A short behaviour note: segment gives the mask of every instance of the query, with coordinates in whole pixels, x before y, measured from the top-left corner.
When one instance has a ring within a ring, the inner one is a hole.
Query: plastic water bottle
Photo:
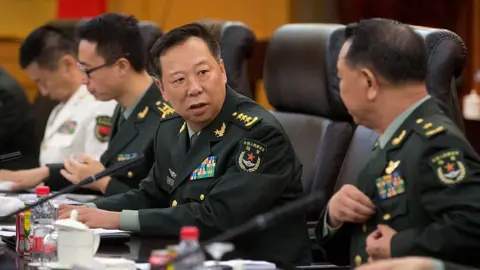
[[[177,256],[181,256],[184,254],[192,252],[199,249],[199,233],[198,228],[194,227],[182,227],[180,234],[181,240],[178,249]],[[184,258],[180,260],[174,264],[174,270],[201,270],[205,269],[203,265],[205,260],[205,256],[203,251],[199,250],[199,251]]]
[[[32,263],[29,265],[35,265],[50,261],[51,254],[45,254],[45,250],[51,252],[51,248],[44,250],[43,246],[44,238],[54,230],[53,224],[56,218],[56,212],[55,207],[48,201],[44,203],[37,206],[32,209],[31,218],[31,222],[33,225],[33,231],[30,237],[30,258]],[[37,201],[49,195],[50,191],[49,187],[45,186],[38,186],[36,189]]]

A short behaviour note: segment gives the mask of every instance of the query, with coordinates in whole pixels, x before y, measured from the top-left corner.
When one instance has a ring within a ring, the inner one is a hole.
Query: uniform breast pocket
[[[401,230],[409,228],[410,222],[409,224],[408,209],[408,203],[406,194],[401,194],[391,198],[379,201],[379,207],[378,211],[381,216],[380,219],[383,221],[379,223],[386,224],[396,230]]]
[[[212,177],[208,178],[192,180],[187,180],[184,185],[185,185],[184,191],[183,194],[183,199],[185,203],[188,202],[192,202],[196,201],[199,202],[203,201],[208,194],[211,188],[214,179],[215,178]]]
[[[73,146],[74,136],[74,134],[57,134],[53,139],[53,144],[51,145],[55,145],[58,148],[69,148]]]

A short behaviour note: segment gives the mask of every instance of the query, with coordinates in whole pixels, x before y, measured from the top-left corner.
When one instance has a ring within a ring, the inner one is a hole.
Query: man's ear
[[[224,82],[225,85],[227,82],[227,76],[224,64],[223,59],[220,59],[219,62],[220,67],[220,71],[221,71]]]
[[[159,79],[155,78],[157,79],[154,79],[154,80],[156,84],[160,90],[164,100],[167,102],[169,102],[168,95],[165,91],[163,86],[163,82]]]
[[[379,90],[379,82],[377,78],[373,72],[369,69],[364,67],[361,71],[362,75],[365,81],[365,83],[367,87],[367,99],[371,101],[375,99],[377,97]]]

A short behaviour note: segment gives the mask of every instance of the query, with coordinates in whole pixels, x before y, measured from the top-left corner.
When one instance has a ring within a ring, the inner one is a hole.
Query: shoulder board
[[[155,103],[156,109],[156,111],[160,114],[161,118],[161,121],[165,121],[170,119],[180,117],[170,105],[170,104],[160,100]]]
[[[250,129],[254,126],[261,121],[261,117],[255,115],[251,115],[243,112],[234,112],[232,115],[231,121],[237,124],[238,125],[248,129]]]
[[[424,119],[420,118],[416,120],[416,123],[413,129],[423,137],[427,139],[429,139],[433,138],[438,135],[447,132],[447,128],[439,123],[435,122],[430,119],[431,121],[428,121],[429,119],[424,120]]]

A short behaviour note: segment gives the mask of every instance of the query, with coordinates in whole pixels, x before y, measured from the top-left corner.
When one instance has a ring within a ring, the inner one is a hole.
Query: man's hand
[[[0,181],[9,181],[13,182],[12,190],[22,190],[26,189],[33,188],[38,185],[44,180],[49,177],[49,171],[48,167],[39,167],[39,168],[24,170],[15,171],[5,170],[0,170]]]
[[[61,175],[69,181],[74,184],[76,184],[88,177],[96,174],[104,170],[105,168],[102,163],[88,156],[82,155],[77,158],[72,156],[64,161],[65,168],[60,171]],[[84,187],[89,188],[95,190],[100,191],[104,193],[110,179],[109,177],[105,177],[101,179],[90,184]]]
[[[397,232],[388,226],[386,225],[378,225],[376,230],[369,235],[366,240],[366,253],[370,256],[369,261],[373,260],[374,261],[381,259],[386,259],[391,258],[391,242],[392,238]]]
[[[402,270],[406,269],[411,270],[434,270],[434,265],[432,259],[419,257],[403,257],[405,258],[391,259],[383,260],[371,263],[366,264],[358,267],[356,270]]]
[[[329,225],[335,228],[341,226],[344,222],[363,223],[375,213],[375,207],[372,201],[363,193],[354,186],[352,185],[344,185],[338,192],[333,195],[328,204],[328,213],[329,217],[328,221]]]
[[[73,209],[77,209],[78,213],[77,220],[85,224],[90,228],[118,229],[120,228],[120,213],[102,210],[95,208],[90,207],[82,206],[60,205],[58,212],[59,219],[63,219],[70,218],[70,214]]]

